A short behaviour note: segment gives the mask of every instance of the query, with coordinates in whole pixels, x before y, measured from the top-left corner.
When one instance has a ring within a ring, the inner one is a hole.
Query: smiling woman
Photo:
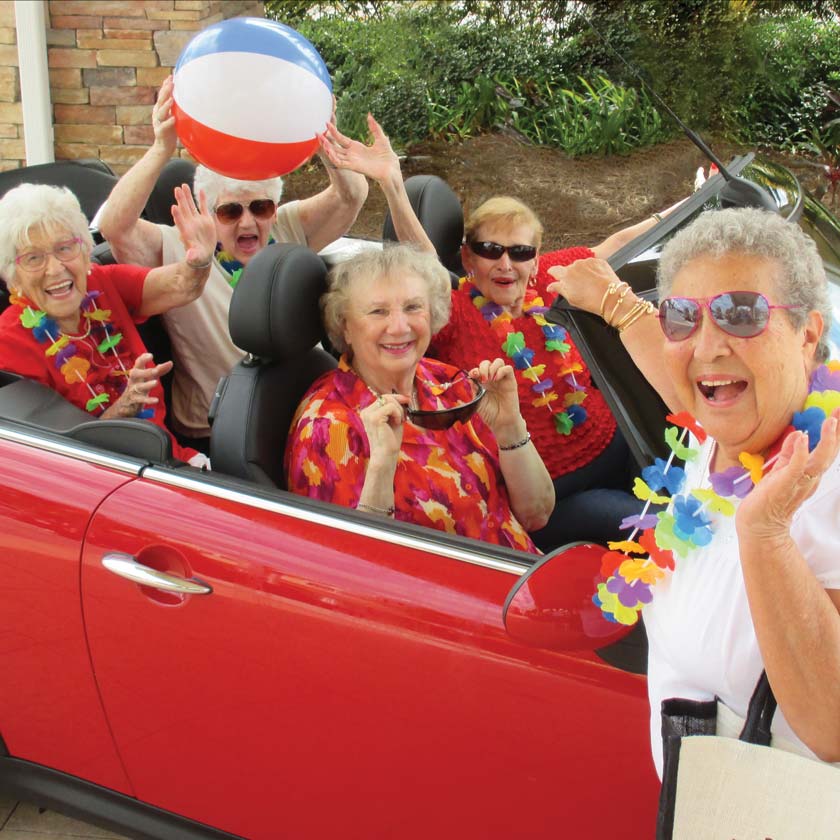
[[[197,209],[188,188],[178,190],[173,214],[186,250],[185,262],[152,270],[132,266],[92,266],[90,259],[92,238],[77,199],[67,190],[44,185],[24,184],[8,192],[0,202],[0,271],[10,290],[10,307],[0,315],[0,368],[49,385],[74,404],[101,418],[141,417],[165,429],[160,377],[173,367],[171,362],[154,366],[134,323],[192,300],[200,294],[208,274],[215,238],[205,203]],[[172,440],[175,457],[202,465],[207,459],[190,449],[181,448]]]
[[[512,369],[500,359],[482,361],[465,376],[458,369],[424,357],[432,336],[446,322],[450,301],[450,275],[433,256],[402,245],[363,254],[334,268],[322,305],[330,341],[343,353],[338,369],[322,376],[304,397],[293,423],[285,458],[289,489],[304,495],[531,552],[536,551],[526,529],[541,526],[553,506],[553,490],[549,476],[530,439],[521,416]],[[485,393],[477,393],[476,379]]]

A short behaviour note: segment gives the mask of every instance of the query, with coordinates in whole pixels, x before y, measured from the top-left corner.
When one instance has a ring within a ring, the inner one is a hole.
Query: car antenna
[[[674,121],[682,130],[691,142],[715,165],[726,182],[720,192],[719,197],[722,204],[728,207],[756,207],[778,213],[778,207],[766,190],[751,181],[732,175],[700,136],[683,122],[680,118],[645,80],[641,72],[618,52],[595,26],[587,15],[582,12],[582,17],[608,50],[627,68],[654,100]]]

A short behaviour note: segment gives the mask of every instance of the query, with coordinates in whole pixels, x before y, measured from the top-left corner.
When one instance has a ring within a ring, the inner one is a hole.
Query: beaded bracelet
[[[356,509],[366,511],[384,516],[393,517],[395,512],[395,508],[393,505],[386,508],[380,508],[362,503],[357,503]]]
[[[504,446],[500,444],[498,448],[501,451],[509,451],[518,449],[523,447],[531,441],[531,436],[530,432],[526,432],[526,436],[522,439],[510,445]]]

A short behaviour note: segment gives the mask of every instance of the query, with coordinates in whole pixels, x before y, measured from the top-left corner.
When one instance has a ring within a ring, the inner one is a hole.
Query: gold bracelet
[[[384,516],[393,517],[395,513],[395,508],[393,505],[386,508],[380,508],[362,503],[357,503],[356,509],[366,511]]]
[[[530,432],[526,432],[526,436],[522,439],[510,445],[503,446],[500,443],[498,447],[500,451],[509,451],[518,449],[523,447],[528,444],[531,440],[531,436]]]
[[[624,299],[630,290],[630,286],[626,284],[625,285],[618,297],[618,299],[613,308],[608,318],[605,318],[606,323],[610,326],[614,326],[612,322],[615,315],[622,303]]]
[[[623,287],[629,288],[625,281],[611,281],[608,285],[602,299],[599,311],[600,317],[604,320],[606,320],[605,310],[608,297],[614,294]]]
[[[650,302],[640,298],[635,303],[629,312],[615,325],[615,329],[620,333],[622,332],[646,315],[655,314],[656,308],[654,304]]]

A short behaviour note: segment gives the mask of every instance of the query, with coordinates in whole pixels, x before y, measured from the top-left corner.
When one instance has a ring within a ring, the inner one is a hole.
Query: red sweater
[[[616,423],[601,393],[592,386],[591,377],[569,335],[563,340],[571,346],[567,353],[546,350],[544,333],[533,317],[524,314],[511,322],[513,330],[523,333],[526,347],[534,351],[533,365],[546,365],[541,380],[551,378],[554,386],[550,389],[560,397],[549,406],[534,406],[533,401],[541,396],[532,389],[534,383],[523,376],[521,370],[515,368],[519,388],[520,408],[533,440],[553,479],[589,463],[602,453],[615,433]],[[461,288],[452,294],[452,311],[449,322],[433,339],[429,355],[459,368],[470,369],[483,359],[508,358],[502,348],[502,340],[474,304],[469,292],[472,284],[462,284]],[[573,391],[573,386],[565,381],[564,369],[578,363],[582,369],[574,374],[575,381],[586,388],[586,398],[581,404],[586,412],[586,420],[567,435],[556,432],[553,414],[563,411],[564,397]],[[595,256],[590,249],[577,247],[553,252],[541,256],[536,281],[536,291],[549,306],[553,298],[545,289],[552,279],[546,270],[553,265],[568,265],[577,260]]]

